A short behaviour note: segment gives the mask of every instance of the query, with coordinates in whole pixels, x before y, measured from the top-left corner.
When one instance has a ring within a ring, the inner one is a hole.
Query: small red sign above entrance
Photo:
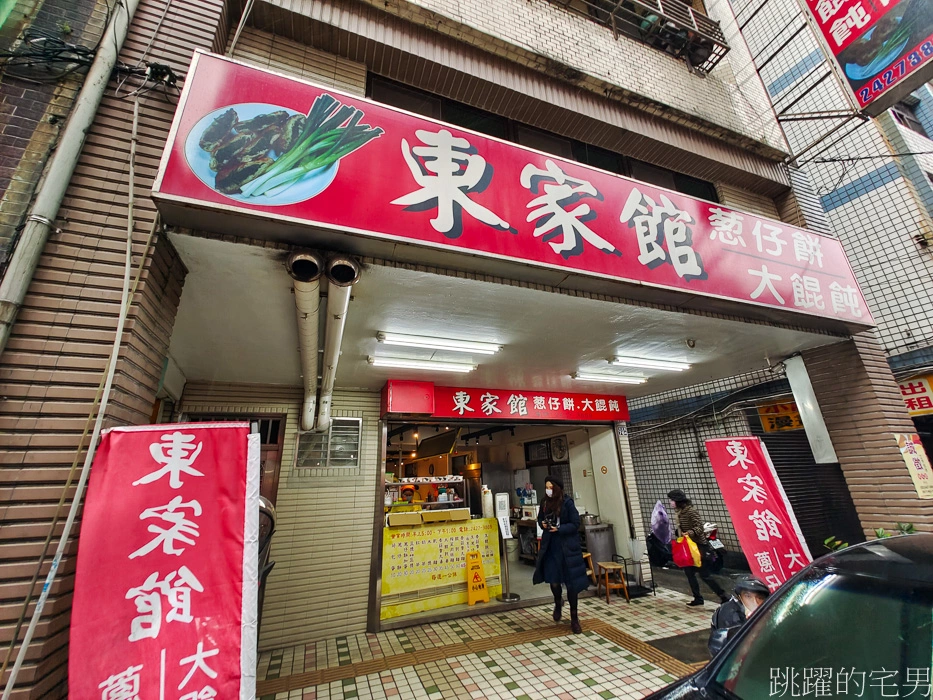
[[[428,383],[389,380],[383,390],[383,410],[387,413],[418,414],[437,419],[467,419],[479,421],[538,421],[593,422],[628,421],[629,414],[625,396],[584,393],[564,393],[535,390],[521,390],[434,386]],[[423,408],[428,405],[423,396],[428,387],[433,387],[433,412],[426,414]],[[413,397],[411,404],[399,399],[406,396]]]
[[[401,241],[423,247],[731,301],[863,325],[873,324],[839,240],[598,170],[338,92],[203,53],[195,53],[152,195],[172,222],[187,225],[178,209],[216,212],[383,241]]]

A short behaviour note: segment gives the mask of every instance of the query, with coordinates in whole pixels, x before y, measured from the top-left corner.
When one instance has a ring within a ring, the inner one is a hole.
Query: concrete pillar
[[[920,531],[933,532],[933,508],[930,501],[919,499],[893,434],[916,432],[883,352],[873,332],[866,332],[856,336],[851,340],[803,352],[803,357],[862,527],[867,537],[873,537],[873,529],[881,527],[891,532],[896,522],[911,523]]]

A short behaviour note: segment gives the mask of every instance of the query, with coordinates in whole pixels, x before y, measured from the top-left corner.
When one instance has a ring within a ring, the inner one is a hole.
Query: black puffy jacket
[[[538,584],[542,582],[564,584],[578,593],[587,589],[590,584],[590,580],[586,573],[586,566],[582,556],[579,533],[580,517],[572,499],[566,497],[561,505],[559,530],[553,533],[545,529],[543,533],[532,583]],[[538,512],[538,522],[540,527],[544,514],[543,503]]]

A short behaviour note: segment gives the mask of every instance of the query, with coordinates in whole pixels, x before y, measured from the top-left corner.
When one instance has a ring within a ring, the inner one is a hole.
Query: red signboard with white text
[[[158,425],[113,429],[104,433],[94,463],[82,520],[70,634],[69,695],[74,698],[153,698],[177,700],[244,699],[255,697],[257,606],[259,457],[257,436],[250,437],[248,423]]]
[[[758,437],[733,437],[709,440],[705,443],[711,464],[742,549],[754,574],[766,582],[772,592],[813,560],[800,530],[790,504],[781,486],[765,446]]]
[[[722,299],[864,325],[873,324],[839,240],[618,176],[322,87],[198,51],[191,66],[153,192],[156,202],[342,232],[385,241],[394,241]]]
[[[918,72],[922,71],[927,75],[918,77],[921,82],[929,78],[933,65],[933,3],[928,0],[801,0],[817,25],[831,54],[837,62],[861,108],[866,108],[887,92]]]
[[[535,390],[519,390],[438,386],[425,382],[414,383],[390,379],[383,392],[385,397],[401,388],[413,387],[418,389],[416,402],[397,401],[383,404],[386,412],[408,414],[422,413],[426,417],[441,419],[468,419],[479,420],[596,422],[629,421],[629,414],[625,396],[587,393],[569,393]],[[420,408],[427,405],[433,406],[433,412],[426,414]]]

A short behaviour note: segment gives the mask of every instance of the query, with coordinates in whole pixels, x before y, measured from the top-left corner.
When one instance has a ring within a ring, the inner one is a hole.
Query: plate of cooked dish
[[[190,131],[185,142],[185,156],[190,169],[205,185],[230,198],[241,202],[263,205],[284,205],[305,201],[324,191],[336,177],[340,159],[358,150],[383,133],[382,129],[362,123],[364,111],[343,103],[325,92],[315,99],[307,114],[291,109],[266,103],[241,103],[218,108],[201,118]]]

